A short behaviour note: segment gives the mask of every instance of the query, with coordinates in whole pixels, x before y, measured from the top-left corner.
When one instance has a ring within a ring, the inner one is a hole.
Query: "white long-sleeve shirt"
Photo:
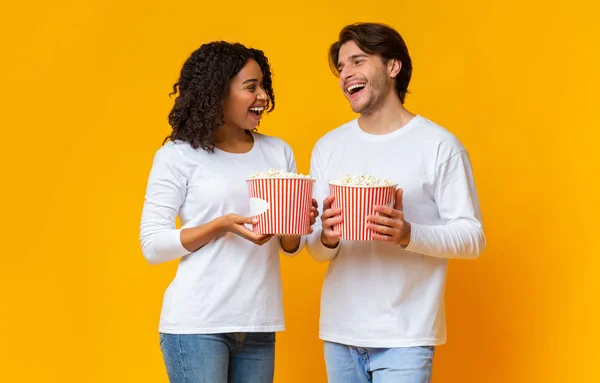
[[[362,131],[356,119],[328,133],[317,142],[311,157],[311,175],[316,179],[314,196],[321,203],[328,194],[328,182],[348,174],[355,175],[367,174],[390,179],[403,189],[403,206],[405,218],[412,226],[410,244],[404,250],[401,246],[375,241],[361,242],[343,241],[333,250],[321,244],[321,221],[317,221],[307,243],[309,254],[318,261],[330,261],[322,292],[320,326],[320,336],[323,340],[362,347],[397,347],[438,345],[446,342],[444,296],[448,260],[452,258],[477,258],[485,246],[478,199],[468,154],[459,141],[448,131],[421,116],[416,116],[405,126],[389,134],[373,135]]]
[[[141,220],[140,233],[143,254],[149,262],[155,264],[181,258],[176,275],[165,292],[159,327],[159,332],[179,334],[241,332],[267,332],[284,330],[278,241],[276,237],[261,247],[233,233],[228,233],[208,243],[191,254],[181,245],[180,234],[181,229],[198,226],[229,213],[250,216],[249,196],[246,181],[251,174],[275,168],[295,172],[296,167],[292,149],[281,139],[253,133],[254,145],[249,152],[241,154],[228,153],[217,149],[212,154],[183,142],[169,142],[157,151],[149,177]],[[182,225],[180,230],[175,227],[177,215]]]

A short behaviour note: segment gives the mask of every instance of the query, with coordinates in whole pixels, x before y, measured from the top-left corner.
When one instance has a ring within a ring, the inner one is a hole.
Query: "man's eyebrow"
[[[363,53],[359,53],[361,54],[356,54],[349,57],[348,60],[351,61],[358,58],[368,57],[368,55]],[[340,62],[338,62],[337,67],[339,69],[342,64]]]

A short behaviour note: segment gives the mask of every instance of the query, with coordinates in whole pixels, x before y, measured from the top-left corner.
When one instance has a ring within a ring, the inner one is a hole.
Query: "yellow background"
[[[265,50],[273,64],[277,110],[263,121],[261,131],[282,137],[294,147],[300,172],[307,172],[311,147],[325,132],[354,117],[327,66],[327,49],[345,23],[376,20],[394,25],[406,39],[415,67],[406,107],[449,128],[471,152],[489,246],[478,261],[452,261],[447,290],[449,344],[437,349],[433,382],[600,382],[598,256],[599,217],[597,179],[600,174],[598,148],[599,31],[597,2],[578,0],[562,2],[506,0],[502,1],[305,1],[297,4],[239,1],[218,2],[186,1],[158,4],[148,1],[14,1],[3,5],[0,23],[2,57],[0,61],[2,146],[0,151],[2,218],[0,258],[0,382],[167,382],[158,343],[157,324],[164,290],[174,274],[177,262],[151,267],[142,257],[138,240],[141,208],[151,159],[169,130],[166,118],[173,100],[167,96],[185,58],[202,43],[216,39],[236,40]],[[278,336],[276,382],[325,382],[321,341],[317,340],[319,291],[327,266],[312,262],[304,252],[295,259],[282,259],[282,272],[287,331]]]

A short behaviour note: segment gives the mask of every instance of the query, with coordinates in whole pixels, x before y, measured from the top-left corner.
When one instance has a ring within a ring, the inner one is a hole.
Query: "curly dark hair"
[[[215,41],[203,45],[191,54],[182,67],[178,81],[173,86],[173,91],[170,95],[178,94],[168,117],[173,132],[164,140],[179,140],[187,142],[195,149],[199,147],[209,152],[214,152],[214,134],[224,123],[222,102],[228,95],[230,82],[240,71],[249,60],[255,60],[260,66],[263,76],[262,85],[267,95],[266,112],[271,112],[275,106],[275,98],[272,86],[272,75],[268,59],[261,50],[249,48],[239,43],[230,43],[223,41]]]

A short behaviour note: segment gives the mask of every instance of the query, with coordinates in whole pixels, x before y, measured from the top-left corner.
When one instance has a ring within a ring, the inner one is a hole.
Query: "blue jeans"
[[[272,383],[274,375],[275,341],[275,332],[267,333],[235,333],[213,334],[170,334],[160,333],[160,344],[170,383]]]
[[[429,346],[396,348],[366,348],[349,346],[325,341],[324,349],[328,380],[329,383],[426,383],[430,382],[431,376],[434,348]]]

